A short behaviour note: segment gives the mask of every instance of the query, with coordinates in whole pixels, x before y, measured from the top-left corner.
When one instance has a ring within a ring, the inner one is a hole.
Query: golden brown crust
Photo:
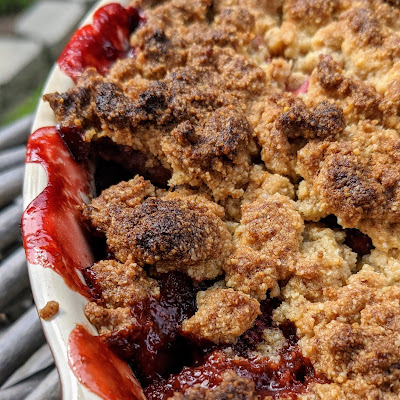
[[[182,323],[182,332],[198,340],[207,340],[217,344],[222,343],[232,343],[242,334],[252,326],[256,318],[260,313],[260,306],[258,301],[243,293],[232,289],[216,288],[211,288],[206,291],[197,293],[197,304],[198,310],[195,315]]]
[[[399,148],[400,144],[397,133],[391,130],[383,130],[373,125],[360,123],[359,127],[353,127],[352,140],[344,142],[328,143],[329,142],[310,143],[301,150],[298,155],[299,163],[299,171],[305,178],[306,184],[310,185],[310,193],[317,201],[321,214],[334,214],[338,216],[342,225],[348,227],[356,227],[370,235],[375,246],[386,249],[391,248],[400,248],[396,235],[391,238],[391,234],[398,230],[399,216],[400,192],[399,188],[400,178],[398,166],[400,159]],[[300,192],[300,198],[303,202],[309,195],[304,196]],[[313,215],[306,212],[305,216],[313,220]]]
[[[100,290],[102,303],[106,307],[110,308],[127,307],[145,299],[150,296],[157,297],[160,293],[157,281],[148,277],[143,269],[130,259],[123,264],[113,260],[104,260],[94,264],[91,268],[91,277],[96,283],[96,289]]]
[[[322,101],[316,105],[314,109],[309,110],[302,104],[295,105],[285,112],[281,113],[277,122],[277,128],[281,130],[288,138],[293,138],[302,137],[308,139],[325,139],[338,137],[345,127],[345,123],[342,109],[333,104],[331,104],[326,101]]]
[[[196,385],[190,388],[183,393],[176,393],[167,400],[197,400],[201,399],[208,400],[222,400],[226,399],[233,400],[256,400],[255,390],[253,381],[249,379],[241,377],[232,370],[227,370],[223,375],[223,379],[221,383],[211,390],[205,388],[200,385]]]
[[[163,198],[144,197],[155,194],[153,186],[147,181],[140,177],[136,177],[132,180],[115,185],[104,191],[84,209],[84,216],[89,219],[93,226],[105,233],[108,245],[115,255],[117,259],[123,263],[130,260],[141,265],[151,264],[158,272],[167,272],[173,270],[181,270],[197,280],[213,279],[222,273],[222,265],[225,259],[229,255],[231,247],[231,236],[225,223],[220,219],[221,215],[220,207],[204,197],[199,196],[168,195]]]
[[[276,291],[279,274],[276,267],[276,263],[260,252],[248,247],[244,246],[238,248],[232,256],[227,261],[224,266],[225,276],[227,286],[234,288],[261,300],[266,298],[268,290]]]
[[[385,287],[386,281],[384,275],[372,271],[367,265],[364,269],[349,278],[346,285],[341,288],[333,289],[326,288],[327,301],[312,303],[305,300],[302,296],[291,298],[290,312],[285,302],[278,311],[277,317],[286,312],[290,319],[294,319],[303,337],[300,342],[305,355],[311,359],[317,371],[324,374],[334,383],[343,385],[340,391],[345,398],[351,394],[355,387],[364,385],[368,387],[372,392],[379,393],[379,398],[391,398],[391,391],[398,392],[398,369],[396,365],[399,355],[396,343],[400,328],[398,318],[400,293],[397,286]],[[357,395],[353,392],[352,396],[360,396],[362,392]],[[349,390],[349,386],[353,386],[353,390]]]
[[[295,272],[283,288],[281,294],[285,297],[298,296],[300,295],[312,302],[319,301],[326,298],[325,288],[337,288],[342,287],[346,281],[356,269],[357,255],[348,247],[344,244],[345,236],[344,232],[336,232],[328,228],[319,226],[318,224],[307,224],[303,233],[303,240],[300,246],[300,251],[297,255],[294,268]]]
[[[213,279],[223,273],[227,287],[210,288],[199,297],[198,312],[182,324],[185,334],[219,343],[232,341],[251,325],[258,311],[258,300],[278,296],[283,302],[274,315],[274,321],[295,323],[303,355],[310,358],[317,372],[328,378],[330,382],[312,384],[300,400],[373,399],[393,400],[399,398],[399,309],[400,183],[400,8],[398,0],[201,0],[197,1],[173,0],[137,0],[147,19],[130,37],[136,57],[118,61],[104,77],[89,68],[80,79],[76,87],[62,94],[46,95],[60,125],[79,128],[87,142],[106,137],[146,155],[148,167],[160,165],[172,172],[167,191],[161,191],[140,177],[110,188],[82,209],[85,218],[98,230],[105,233],[110,251],[127,266],[124,271],[121,262],[101,262],[94,267],[102,277],[103,305],[87,305],[87,315],[104,334],[136,326],[128,309],[129,301],[118,294],[117,284],[129,275],[133,280],[121,284],[134,298],[156,293],[157,288],[137,265],[151,264],[150,274],[180,270],[197,280]],[[226,391],[234,399],[254,399],[254,388],[233,374],[213,391],[195,387],[172,398],[223,399]],[[374,250],[362,258],[347,246],[345,227],[357,228],[372,239]],[[338,225],[327,226],[336,216]]]
[[[88,319],[97,329],[100,335],[109,335],[115,332],[122,331],[140,331],[140,324],[133,315],[130,308],[128,307],[107,308],[100,306],[94,302],[88,302],[85,307],[85,314]]]
[[[214,197],[218,200],[226,196],[227,192],[236,197],[243,193],[243,189],[238,191],[248,182],[250,167],[250,156],[247,152],[251,136],[251,129],[244,115],[234,107],[222,107],[211,113],[204,120],[203,124],[196,129],[188,120],[178,125],[171,133],[171,137],[164,140],[162,145],[169,163],[175,172],[169,184],[188,184],[200,186],[204,184],[212,190]],[[223,194],[219,194],[221,186],[227,186]]]
[[[377,120],[389,127],[394,127],[398,126],[398,118],[392,103],[389,98],[385,98],[377,92],[373,85],[365,83],[360,80],[346,76],[341,66],[330,56],[320,56],[320,61],[310,78],[309,94],[315,99],[334,99],[336,104],[344,110],[344,115],[347,122],[355,122],[365,119]]]
[[[285,3],[285,14],[288,20],[293,20],[297,22],[302,22],[305,24],[310,23],[318,25],[322,25],[327,22],[327,20],[336,10],[339,4],[339,0],[290,0]]]
[[[301,234],[304,228],[302,219],[296,210],[292,201],[279,194],[264,198],[260,197],[256,200],[243,205],[241,224],[235,231],[236,250],[224,265],[225,277],[227,286],[247,293],[259,299],[265,299],[268,289],[277,289],[279,280],[287,278],[293,269],[293,258],[299,250],[301,239]]]
[[[134,258],[143,263],[154,265],[160,273],[179,268],[186,271],[193,278],[201,280],[214,278],[220,274],[222,263],[230,249],[230,235],[224,223],[210,211],[200,210],[192,203],[179,199],[164,200],[152,198],[147,200],[135,209],[129,217],[129,221],[123,228],[122,236],[125,237],[125,231],[130,231],[130,239],[127,245]]]
[[[54,317],[59,311],[59,303],[56,301],[48,301],[45,306],[41,309],[39,311],[39,317],[47,321]]]
[[[400,1],[398,0],[383,0],[386,2],[391,5],[395,7],[400,7]]]
[[[122,182],[102,192],[100,196],[92,200],[90,204],[83,207],[83,214],[84,218],[90,220],[92,225],[97,229],[101,231],[106,232],[112,223],[118,219],[121,207],[123,208],[134,207],[138,205],[146,198],[150,196],[155,196],[155,188],[151,183],[140,176],[138,176],[127,182]]]

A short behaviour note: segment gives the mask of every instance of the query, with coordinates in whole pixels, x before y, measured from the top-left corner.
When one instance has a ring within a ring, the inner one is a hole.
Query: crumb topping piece
[[[144,270],[135,262],[130,258],[123,264],[115,260],[103,260],[93,265],[90,269],[90,279],[96,290],[100,292],[102,303],[107,307],[113,308],[124,307],[134,304],[150,296],[157,297],[160,293],[159,287],[157,281],[147,276]]]
[[[196,280],[213,279],[222,273],[222,265],[229,254],[231,249],[231,236],[226,225],[220,218],[220,207],[204,197],[198,196],[168,196],[161,198],[153,197],[143,198],[149,194],[154,194],[152,184],[136,176],[132,181],[119,183],[107,189],[84,210],[84,215],[91,220],[92,225],[106,234],[108,246],[119,261],[125,262],[131,257],[140,265],[150,264],[159,272],[166,272],[174,270],[181,270]],[[139,191],[134,188],[140,181]]]
[[[129,230],[131,234],[129,249],[135,258],[144,263],[154,265],[159,272],[165,272],[176,269],[182,269],[190,276],[199,280],[214,278],[221,273],[222,262],[229,252],[231,239],[225,224],[209,211],[201,210],[193,203],[180,199],[171,199],[167,200],[151,198],[147,200],[135,209],[129,219]]]
[[[160,294],[160,289],[157,281],[147,276],[146,272],[130,257],[125,263],[121,263],[115,260],[103,260],[95,264],[85,272],[86,278],[92,288],[94,298],[98,298],[97,302],[89,302],[85,308],[85,314],[91,323],[96,326],[100,334],[109,335],[117,331],[126,331],[131,335],[140,330],[140,325],[132,313],[131,307],[151,297],[157,298]]]
[[[109,336],[116,332],[126,331],[130,336],[132,340],[135,336],[135,332],[140,332],[141,327],[139,323],[133,315],[129,307],[108,308],[101,306],[94,302],[88,302],[85,307],[85,314],[88,319],[96,328],[100,335],[104,335]]]
[[[48,301],[45,306],[41,309],[39,311],[39,317],[47,321],[53,318],[59,311],[59,303],[56,301]]]
[[[394,90],[395,79],[391,83],[387,95],[385,96],[378,92],[374,86],[368,82],[365,82],[344,71],[341,65],[330,56],[326,55],[320,55],[318,64],[311,75],[307,97],[309,97],[308,102],[334,100],[335,104],[343,110],[345,121],[348,123],[356,123],[364,119],[377,120],[384,126],[388,128],[398,128],[400,121],[397,109],[398,105],[398,101],[390,92]]]
[[[286,197],[278,194],[268,197],[260,197],[254,201],[243,205],[241,223],[235,232],[236,250],[224,265],[225,277],[227,286],[240,290],[261,300],[266,298],[267,289],[277,289],[278,280],[287,278],[293,268],[294,257],[298,253],[301,240],[301,234],[304,228],[303,222],[299,214],[295,209],[294,203]]]
[[[155,196],[155,189],[153,185],[142,177],[138,175],[128,182],[121,182],[102,192],[101,195],[93,199],[90,204],[83,207],[83,217],[90,221],[93,226],[100,231],[106,232],[110,226],[118,220],[121,209],[133,208],[141,203],[146,197]]]
[[[294,274],[290,278],[285,286],[281,290],[281,294],[285,297],[295,297],[301,295],[311,302],[326,300],[326,288],[339,288],[343,286],[348,278],[357,270],[357,256],[345,243],[345,234],[328,228],[319,226],[319,224],[306,224],[303,234],[303,240],[300,246],[300,251],[296,257]]]
[[[230,288],[211,288],[197,294],[197,304],[198,310],[195,315],[182,323],[182,332],[191,336],[199,340],[207,340],[217,344],[222,343],[232,343],[242,334],[252,326],[256,318],[260,313],[260,303],[248,295]]]
[[[223,379],[221,383],[211,390],[203,387],[199,384],[189,388],[183,393],[176,393],[167,400],[196,400],[200,399],[209,400],[220,400],[224,399],[235,400],[256,400],[254,382],[250,379],[240,377],[237,373],[232,370],[227,370],[223,375]]]
[[[360,387],[364,387],[363,394],[369,391],[379,398],[391,398],[389,392],[398,385],[399,371],[396,365],[400,355],[397,343],[400,327],[399,319],[400,295],[399,286],[386,286],[387,280],[383,274],[375,272],[370,266],[365,266],[360,272],[351,276],[344,287],[324,289],[328,300],[320,302],[309,302],[302,296],[293,296],[276,311],[276,316],[279,321],[283,314],[295,322],[302,336],[300,343],[304,355],[310,358],[317,372],[324,374],[333,382],[332,393],[336,389],[342,398],[353,397]]]
[[[277,128],[281,130],[289,138],[303,137],[309,139],[325,139],[338,137],[345,127],[345,123],[342,109],[326,101],[322,101],[316,105],[314,109],[309,110],[302,104],[295,105],[288,110],[280,114],[277,124]]]
[[[353,128],[352,141],[328,143],[330,142],[310,143],[298,153],[299,171],[305,178],[305,186],[309,185],[309,189],[299,192],[300,204],[312,196],[316,201],[314,208],[309,211],[304,209],[306,218],[315,219],[328,214],[333,214],[337,215],[342,226],[346,227],[357,228],[370,236],[375,246],[382,249],[395,248],[400,248],[398,237],[400,217],[400,174],[398,166],[400,161],[400,143],[397,132],[390,130],[384,130],[367,123],[361,123]],[[311,215],[315,209],[316,215]]]
[[[174,172],[171,183],[177,185],[189,183],[188,177],[191,179],[190,185],[200,185],[205,184],[214,192],[214,197],[218,200],[225,196],[218,195],[221,186],[228,186],[228,192],[234,197],[239,197],[243,192],[244,185],[248,182],[250,169],[250,156],[247,149],[251,138],[251,129],[245,115],[235,108],[231,106],[219,108],[206,117],[202,125],[196,129],[188,120],[180,124],[171,132],[171,137],[164,140],[163,149]],[[229,176],[231,182],[225,179]]]

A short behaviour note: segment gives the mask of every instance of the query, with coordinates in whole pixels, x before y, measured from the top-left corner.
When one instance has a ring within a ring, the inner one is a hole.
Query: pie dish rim
[[[48,321],[40,319],[48,344],[53,355],[60,379],[62,396],[63,399],[90,400],[97,400],[102,399],[86,387],[74,374],[68,363],[67,347],[70,334],[77,325],[83,325],[92,335],[98,335],[97,331],[89,322],[84,314],[84,307],[88,300],[77,292],[69,288],[61,276],[51,269],[38,264],[33,264],[27,261],[30,283],[35,305],[38,310],[42,309],[48,301],[57,301],[60,306],[60,310],[56,316]],[[25,211],[31,202],[41,194],[48,184],[46,169],[39,163],[26,163],[23,187],[23,210]],[[41,95],[57,91],[64,92],[75,85],[72,79],[65,74],[55,62],[48,76]],[[49,105],[40,98],[36,110],[31,130],[31,134],[41,128],[56,125],[55,115]],[[118,3],[124,6],[129,5],[129,0],[98,0],[85,15],[77,28],[91,23],[93,15],[99,8],[111,3]]]

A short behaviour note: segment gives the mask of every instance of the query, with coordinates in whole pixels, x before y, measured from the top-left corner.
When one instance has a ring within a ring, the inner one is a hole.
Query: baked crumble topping
[[[223,382],[215,388],[211,390],[206,389],[200,385],[192,386],[194,387],[188,389],[185,394],[180,393],[176,393],[171,398],[171,400],[195,400],[200,398],[208,400],[214,400],[226,398],[234,400],[254,400],[257,398],[254,393],[254,383],[249,379],[243,378],[238,375],[232,370],[228,370],[223,377]]]
[[[252,298],[248,295],[230,288],[211,288],[203,292],[197,293],[197,305],[198,311],[193,316],[182,323],[182,331],[185,335],[202,340],[208,340],[217,344],[235,342],[236,338],[252,327],[256,318],[260,313],[260,305],[257,300]]]
[[[144,387],[148,399],[364,399],[397,399],[400,395],[400,136],[400,6],[398,1],[370,0],[201,0],[193,2],[181,0],[141,1],[132,3],[142,9],[146,19],[130,37],[134,56],[117,61],[105,76],[88,67],[70,91],[45,95],[53,110],[61,130],[79,132],[86,153],[107,161],[101,173],[107,174],[107,162],[116,162],[129,176],[97,193],[90,203],[82,206],[83,218],[95,235],[105,238],[108,254],[84,272],[93,295],[84,312],[111,348],[128,361]],[[113,155],[107,146],[119,149]]]
[[[222,273],[222,265],[230,252],[232,239],[227,227],[220,217],[224,209],[203,196],[176,193],[172,194],[163,193],[158,197],[143,198],[151,192],[155,193],[155,189],[149,181],[144,181],[142,177],[136,176],[133,180],[115,185],[105,191],[88,206],[83,210],[83,214],[91,221],[94,227],[105,233],[108,247],[119,261],[124,262],[131,257],[140,265],[150,265],[158,272],[166,272],[180,269],[198,281],[215,278]]]
[[[39,311],[39,317],[47,321],[52,319],[59,311],[59,303],[55,301],[48,301],[45,306],[41,309]]]

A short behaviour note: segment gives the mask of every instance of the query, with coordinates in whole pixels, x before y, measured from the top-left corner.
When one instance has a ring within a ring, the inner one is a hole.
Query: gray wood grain
[[[21,247],[13,253],[0,264],[0,311],[22,291],[29,286],[29,281],[24,249]]]
[[[24,400],[57,400],[61,399],[61,387],[57,370],[53,369],[43,380],[37,387],[37,388],[30,393]]]
[[[9,168],[17,165],[21,165],[24,163],[25,159],[26,151],[26,147],[23,145],[19,146],[17,146],[12,148],[1,151],[0,152],[0,171],[3,171]]]
[[[31,131],[31,129],[33,122],[33,114],[30,114],[0,129],[0,150],[9,148],[20,145],[25,144]]]
[[[10,375],[19,367],[40,347],[44,344],[45,339],[36,309],[35,307],[32,307],[26,312],[0,336],[0,384],[3,384]]]

